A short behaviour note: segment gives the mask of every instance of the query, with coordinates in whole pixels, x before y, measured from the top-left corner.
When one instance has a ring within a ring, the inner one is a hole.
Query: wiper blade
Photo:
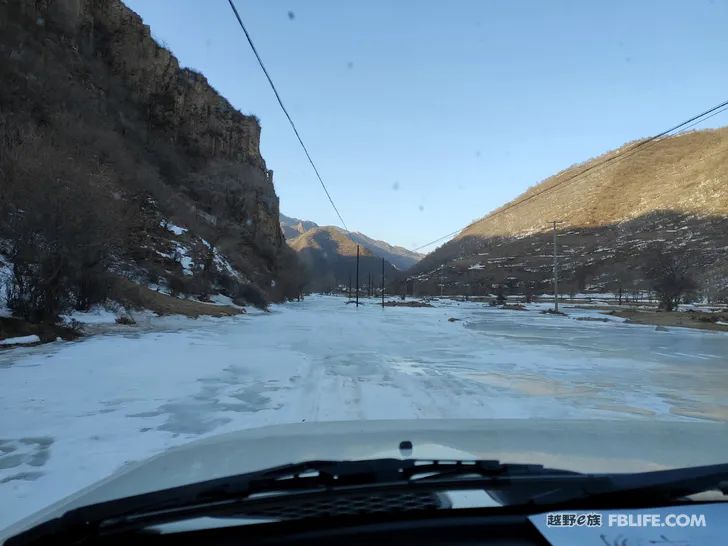
[[[716,490],[728,496],[728,464],[712,465],[635,473],[613,474],[605,474],[606,481],[586,481],[567,488],[530,497],[530,502],[537,504],[562,504],[574,507],[581,505],[593,508],[613,506],[617,503],[620,507],[643,506],[650,504],[658,505],[678,500],[707,491]],[[507,496],[511,493],[506,491],[503,495]]]
[[[493,489],[509,487],[514,479],[529,480],[531,487],[539,487],[535,480],[546,481],[550,490],[580,475],[570,471],[545,468],[541,465],[503,464],[494,460],[459,460],[451,461],[408,459],[373,459],[357,461],[310,461],[280,466],[265,470],[206,481],[123,498],[74,509],[57,518],[41,524],[6,541],[7,546],[27,545],[62,536],[77,542],[95,536],[148,527],[152,525],[202,516],[225,515],[245,515],[255,508],[273,502],[279,503],[324,494],[368,494],[442,490],[446,485],[449,490],[470,488]]]

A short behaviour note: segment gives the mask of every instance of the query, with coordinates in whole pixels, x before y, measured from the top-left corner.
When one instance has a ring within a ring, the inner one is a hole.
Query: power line
[[[678,129],[686,130],[716,115],[728,110],[728,100],[723,102],[672,127],[638,143],[623,153],[614,155],[590,166],[566,179],[560,181],[526,197],[501,208],[481,219],[473,222],[464,228],[450,233],[423,245],[417,247],[412,250],[417,251],[457,234],[481,220],[490,219],[545,193],[549,192],[563,185],[571,182],[581,176],[596,169],[601,168],[612,162],[620,161],[632,156],[640,150]]]
[[[331,205],[335,211],[346,233],[351,237],[349,230],[333,200],[316,166],[295,125],[280,96],[278,91],[271,78],[237,10],[233,0],[228,0],[234,14],[253,52],[271,87],[280,106],[292,128],[327,197]]]
[[[700,123],[704,122],[704,121],[717,115],[728,110],[728,105],[721,109],[712,113],[704,118],[697,121],[683,128],[683,130],[679,133],[683,133],[685,132],[690,128]]]
[[[463,229],[459,229],[455,231],[441,237],[423,245],[421,245],[411,250],[414,252],[418,252],[417,251],[424,248],[455,235],[461,231]]]
[[[682,129],[678,132],[669,136],[676,136],[684,134],[691,128],[719,114],[728,110],[728,104],[718,110],[714,111],[710,114],[687,125],[681,124]],[[629,150],[625,153],[615,157],[615,163],[633,156],[639,151],[643,151],[662,141],[659,139],[655,140],[651,139],[645,146],[640,148],[640,150],[636,150],[633,148]]]

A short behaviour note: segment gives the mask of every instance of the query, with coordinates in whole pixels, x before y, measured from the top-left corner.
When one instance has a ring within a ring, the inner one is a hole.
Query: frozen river
[[[267,424],[322,420],[414,418],[582,418],[728,421],[728,334],[675,328],[660,332],[653,327],[576,319],[602,316],[591,310],[566,309],[568,317],[542,315],[536,306],[527,311],[498,310],[474,303],[442,302],[431,308],[380,308],[373,299],[358,309],[339,298],[313,297],[302,302],[273,307],[272,312],[220,319],[159,318],[140,326],[70,342],[0,352],[0,505],[0,528],[112,472],[121,465],[203,436]]]

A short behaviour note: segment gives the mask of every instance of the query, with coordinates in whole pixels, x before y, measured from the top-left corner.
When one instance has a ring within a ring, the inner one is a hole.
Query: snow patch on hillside
[[[180,236],[188,232],[188,229],[180,226],[175,225],[167,220],[160,221],[160,227],[161,227],[171,232],[177,236]]]
[[[232,266],[228,260],[220,251],[216,246],[213,251],[214,255],[213,260],[217,268],[221,271],[226,273],[236,279],[243,280],[244,276]],[[213,248],[211,244],[206,239],[201,239],[201,241],[205,247],[209,250]]]
[[[6,285],[11,275],[11,267],[8,261],[0,254],[0,316],[11,316],[10,310],[7,307],[7,298]]]

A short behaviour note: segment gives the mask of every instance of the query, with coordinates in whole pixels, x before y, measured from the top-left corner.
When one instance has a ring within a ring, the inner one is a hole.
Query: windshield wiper
[[[592,499],[603,504],[629,492],[631,498],[642,491],[642,498],[654,495],[661,499],[672,499],[717,487],[720,481],[728,480],[728,465],[722,465],[632,474],[585,474],[527,464],[506,464],[490,460],[461,461],[373,459],[358,461],[312,461],[276,467],[266,470],[206,481],[100,503],[71,510],[59,518],[43,523],[6,541],[9,546],[28,545],[60,540],[80,542],[87,538],[145,529],[154,525],[204,516],[231,517],[254,517],[263,513],[274,519],[276,513],[291,515],[291,506],[303,506],[322,498],[346,503],[348,497],[482,489],[504,504],[540,507],[569,503],[578,504]]]
[[[528,479],[534,489],[542,482],[548,483],[550,491],[581,475],[570,471],[545,468],[541,465],[505,464],[492,460],[460,461],[373,459],[357,461],[309,461],[275,467],[265,470],[205,481],[99,503],[71,510],[60,517],[43,523],[7,540],[8,546],[42,543],[48,539],[56,540],[60,537],[75,542],[96,536],[146,528],[153,525],[204,516],[241,516],[259,513],[264,507],[308,501],[313,497],[325,494],[340,496],[350,494],[390,494],[402,492],[487,488],[492,489],[509,486],[513,479]]]
[[[607,482],[585,481],[573,487],[556,490],[528,497],[528,502],[541,505],[563,504],[572,507],[583,505],[591,508],[608,507],[618,505],[622,507],[640,507],[651,504],[660,505],[683,499],[691,495],[714,490],[728,496],[728,464],[711,465],[635,473],[613,474],[601,474],[609,480]],[[503,496],[507,496],[513,492],[505,491]]]

